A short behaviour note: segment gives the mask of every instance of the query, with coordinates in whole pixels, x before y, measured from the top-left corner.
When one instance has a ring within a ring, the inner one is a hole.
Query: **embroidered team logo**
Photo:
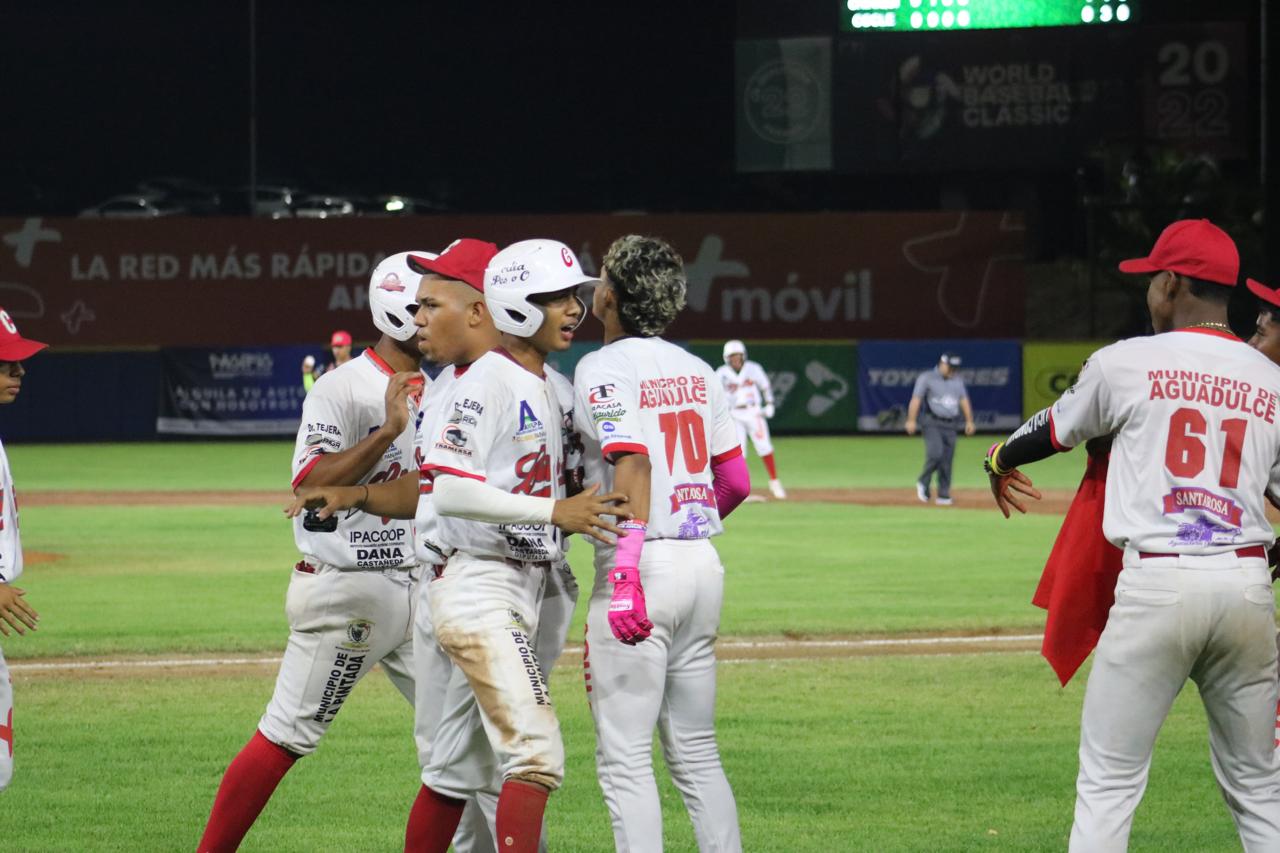
[[[349,642],[345,644],[347,648],[356,649],[368,649],[373,627],[373,623],[368,620],[353,620],[348,623],[346,633]]]

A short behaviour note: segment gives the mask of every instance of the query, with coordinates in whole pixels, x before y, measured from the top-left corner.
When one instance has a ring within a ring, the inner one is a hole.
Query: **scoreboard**
[[[1141,0],[840,0],[840,30],[847,32],[888,31],[924,32],[931,31],[1076,26],[1111,26],[1122,25],[1136,18]]]

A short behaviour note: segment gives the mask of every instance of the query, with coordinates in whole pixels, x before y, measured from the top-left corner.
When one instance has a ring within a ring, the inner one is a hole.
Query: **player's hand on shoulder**
[[[424,381],[422,374],[417,371],[406,371],[395,374],[390,378],[385,396],[385,414],[384,427],[398,435],[408,424],[410,413],[407,401],[410,395],[421,390]]]
[[[296,489],[294,501],[282,509],[288,518],[293,518],[308,510],[318,510],[317,515],[322,520],[329,518],[336,512],[356,507],[364,498],[367,493],[366,486],[341,486],[303,487]]]
[[[0,631],[5,637],[10,636],[10,626],[20,635],[24,635],[27,629],[36,630],[39,615],[24,599],[25,591],[6,583],[0,583]]]
[[[616,525],[602,517],[607,515],[614,516],[619,520],[631,518],[631,514],[622,507],[628,500],[624,492],[614,492],[602,495],[598,494],[600,484],[591,484],[583,491],[573,497],[556,500],[552,512],[552,523],[566,532],[580,533],[606,544],[614,544],[611,540],[602,535],[601,530],[621,536],[622,532]]]

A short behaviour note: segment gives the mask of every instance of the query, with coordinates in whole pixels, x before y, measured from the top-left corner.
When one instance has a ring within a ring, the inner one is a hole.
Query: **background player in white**
[[[584,357],[575,371],[575,416],[586,444],[587,479],[626,495],[634,519],[618,523],[628,534],[617,543],[596,545],[596,577],[586,624],[590,650],[584,661],[586,687],[596,729],[598,777],[612,818],[616,848],[631,853],[662,850],[661,811],[651,763],[653,730],[658,727],[671,778],[685,800],[701,851],[739,851],[741,847],[735,800],[721,764],[714,731],[716,676],[715,644],[723,595],[724,570],[709,538],[722,532],[721,520],[748,495],[751,483],[727,400],[710,365],[659,337],[685,305],[686,280],[680,255],[661,240],[630,235],[616,240],[604,256],[602,281],[593,296],[593,314],[603,323],[605,347]]]
[[[357,682],[378,663],[405,697],[413,702],[412,625],[416,578],[412,524],[360,511],[359,506],[322,526],[314,517],[294,518],[294,538],[302,557],[293,571],[285,604],[291,631],[272,697],[254,735],[231,764],[222,780],[199,851],[235,850],[286,772],[299,757],[312,753]],[[383,334],[376,345],[357,357],[323,374],[305,399],[293,459],[293,487],[359,484],[366,493],[368,485],[414,473],[412,425],[423,383],[414,323],[418,276],[406,266],[407,252],[387,257],[370,275],[369,302],[374,323]]]
[[[23,573],[23,556],[18,525],[19,519],[12,474],[2,442],[0,444],[0,632],[6,637],[11,636],[10,629],[23,636],[28,629],[36,631],[39,615],[24,599],[25,591],[12,585]],[[22,362],[46,347],[43,343],[23,338],[9,314],[0,307],[0,405],[13,404],[20,392],[25,371]],[[14,725],[12,688],[2,649],[0,649],[0,792],[9,786],[14,767]]]
[[[740,444],[745,457],[748,435],[768,474],[770,491],[776,499],[786,499],[786,493],[778,478],[768,422],[776,414],[771,385],[766,372],[757,362],[747,360],[747,352],[742,340],[729,340],[723,347],[724,364],[715,371],[728,397]]]
[[[987,463],[997,504],[1005,515],[1038,493],[1018,467],[1114,431],[1103,521],[1104,536],[1125,551],[1113,605],[1098,643],[1084,701],[1072,851],[1126,850],[1133,815],[1145,788],[1156,734],[1187,677],[1195,681],[1207,711],[1213,768],[1246,850],[1280,850],[1280,772],[1273,747],[1273,714],[1277,701],[1274,600],[1265,552],[1275,537],[1265,515],[1264,491],[1280,491],[1280,374],[1266,357],[1230,334],[1226,304],[1238,277],[1239,258],[1232,239],[1206,220],[1183,220],[1165,228],[1149,257],[1122,262],[1121,271],[1150,274],[1147,296],[1155,337],[1125,340],[1099,350],[1087,361],[1074,388],[988,453]]]
[[[302,372],[304,389],[308,392],[314,387],[315,383],[324,373],[350,361],[352,357],[352,337],[350,333],[344,330],[337,330],[332,333],[329,348],[331,356],[318,364],[312,355],[305,356],[302,365]],[[399,275],[393,271],[390,275]]]

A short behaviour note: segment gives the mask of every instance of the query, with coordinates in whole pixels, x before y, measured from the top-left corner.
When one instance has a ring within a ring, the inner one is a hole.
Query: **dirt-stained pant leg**
[[[484,559],[460,552],[452,557],[443,576],[427,585],[436,640],[465,677],[479,707],[480,722],[497,759],[503,780],[513,779],[537,783],[554,790],[563,778],[564,752],[560,732],[546,679],[539,665],[532,638],[536,636],[539,608],[547,570],[533,566],[514,566],[502,560]],[[431,782],[447,776],[451,768],[441,765],[434,754],[423,780],[441,793],[451,793]],[[446,710],[457,689],[453,680],[446,696]]]
[[[1280,851],[1280,776],[1277,772],[1270,715],[1277,702],[1274,606],[1270,601],[1269,578],[1263,566],[1240,568],[1238,557],[1222,557],[1220,567],[1207,566],[1219,558],[1201,559],[1201,568],[1187,568],[1188,558],[1127,563],[1117,583],[1116,600],[1098,645],[1087,687],[1082,718],[1078,794],[1070,846],[1071,851],[1122,851],[1127,849],[1133,815],[1145,789],[1156,735],[1172,703],[1188,677],[1196,678],[1210,721],[1210,739],[1215,770],[1247,851]]]
[[[14,766],[13,755],[14,740],[13,723],[13,694],[9,674],[2,650],[0,650],[0,792],[5,791],[12,779]]]
[[[347,571],[322,566],[316,573],[294,571],[285,603],[291,631],[272,697],[258,727],[265,737],[299,755],[314,753],[318,743],[360,680],[379,662],[390,655],[397,687],[412,701],[414,692],[398,674],[404,674],[399,655],[407,653],[413,621],[413,591],[417,572]]]

